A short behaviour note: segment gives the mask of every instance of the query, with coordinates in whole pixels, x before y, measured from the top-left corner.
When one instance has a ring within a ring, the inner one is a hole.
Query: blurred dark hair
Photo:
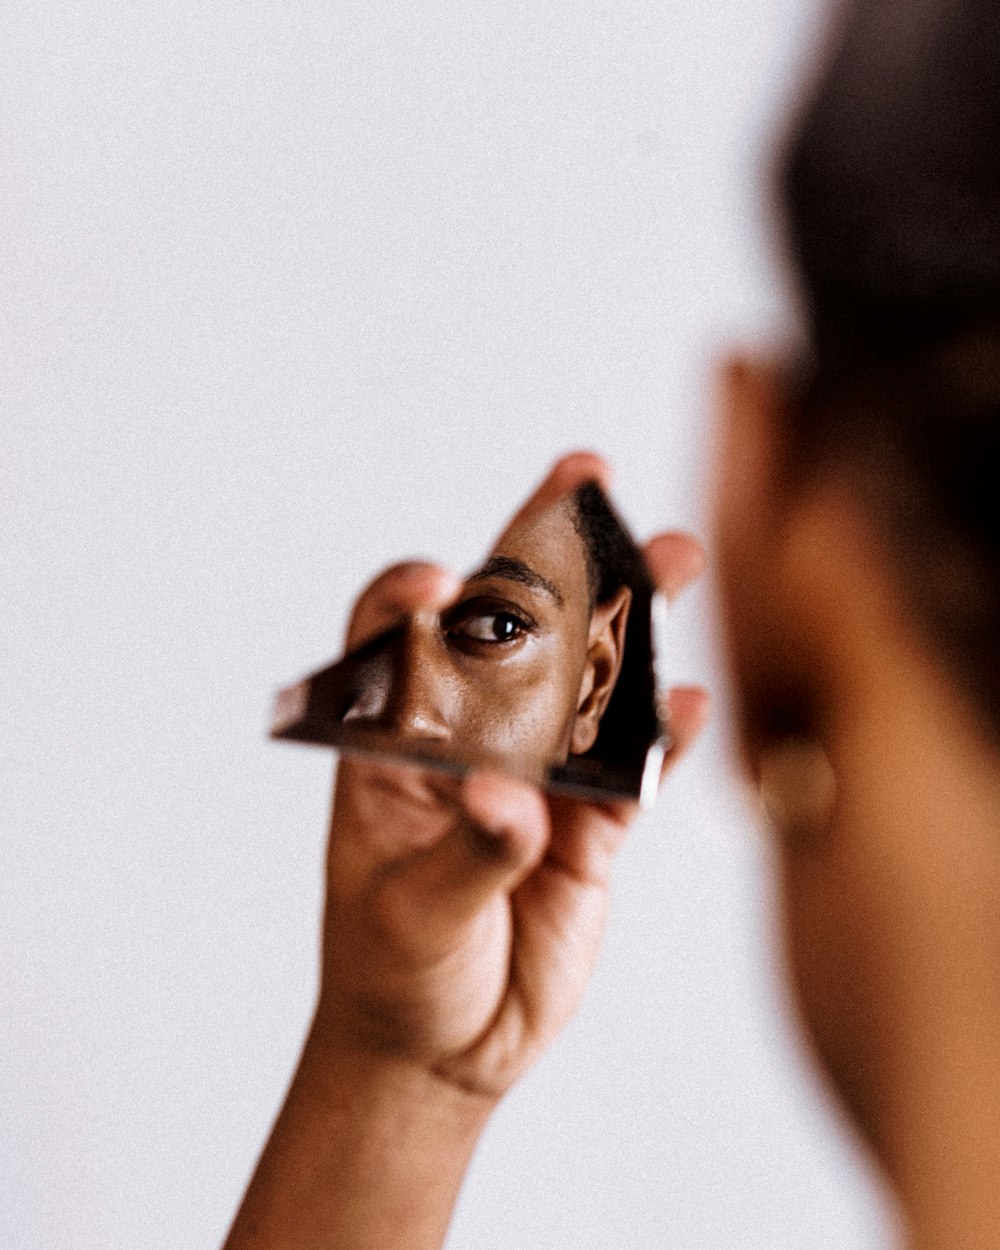
[[[1000,484],[1000,4],[992,0],[862,0],[850,9],[837,46],[781,157],[779,183],[788,239],[805,303],[810,346],[788,408],[789,467],[802,475],[831,462],[846,472],[885,536],[916,621],[996,731],[1000,731],[1000,536],[994,503]]]

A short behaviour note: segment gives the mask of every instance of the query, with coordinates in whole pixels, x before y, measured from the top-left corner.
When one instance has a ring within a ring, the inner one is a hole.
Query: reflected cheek
[[[465,685],[452,727],[459,741],[463,739],[485,751],[502,756],[528,756],[553,762],[565,748],[575,710],[575,696],[565,666],[541,656],[516,663],[485,665]]]

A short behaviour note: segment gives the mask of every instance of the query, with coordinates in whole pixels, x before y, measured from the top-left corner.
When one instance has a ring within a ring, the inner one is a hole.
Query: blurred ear
[[[780,459],[782,439],[782,412],[786,392],[785,373],[773,362],[733,358],[724,363],[720,373],[714,517],[717,570],[724,628],[734,689],[740,746],[746,766],[754,773],[755,742],[762,728],[755,720],[773,685],[782,685],[782,674],[777,671],[787,650],[782,605],[787,588],[781,575],[781,536],[785,504],[780,491]]]
[[[579,692],[577,713],[571,734],[570,754],[582,754],[591,749],[597,738],[601,719],[613,692],[622,666],[628,617],[632,599],[631,589],[623,585],[607,602],[597,605],[592,614],[588,638],[587,662]]]
[[[720,558],[725,562],[724,575],[741,575],[755,566],[762,539],[774,539],[768,516],[774,511],[781,421],[780,416],[786,390],[783,372],[774,363],[733,356],[722,365],[719,378],[718,450],[716,455],[715,526]]]

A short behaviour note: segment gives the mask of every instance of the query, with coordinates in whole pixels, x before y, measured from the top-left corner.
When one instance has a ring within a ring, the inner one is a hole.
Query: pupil
[[[495,617],[493,631],[495,636],[498,641],[507,641],[515,634],[515,624],[513,618],[507,615],[499,614]]]

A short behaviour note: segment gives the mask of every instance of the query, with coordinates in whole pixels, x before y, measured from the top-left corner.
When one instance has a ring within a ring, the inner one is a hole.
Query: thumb
[[[380,910],[382,921],[412,944],[416,938],[421,946],[437,947],[474,919],[498,894],[510,894],[544,857],[549,843],[549,818],[546,802],[538,790],[499,773],[479,772],[465,778],[458,795],[460,817],[443,837],[431,847],[396,864],[381,884]]]

